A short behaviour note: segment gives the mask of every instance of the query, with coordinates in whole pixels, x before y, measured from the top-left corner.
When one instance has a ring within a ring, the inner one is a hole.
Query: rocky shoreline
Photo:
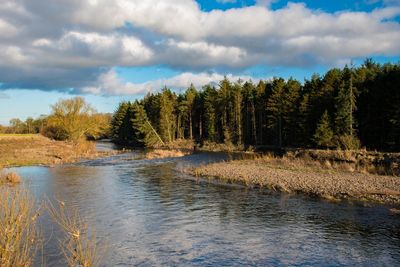
[[[253,160],[239,160],[227,162],[215,163],[194,168],[189,171],[194,175],[200,177],[216,178],[223,181],[243,184],[251,187],[258,186],[289,193],[302,193],[331,200],[351,199],[363,201],[372,201],[391,205],[400,206],[400,177],[376,175],[367,173],[349,172],[320,168],[298,167],[280,162],[269,161],[264,159],[257,159]]]

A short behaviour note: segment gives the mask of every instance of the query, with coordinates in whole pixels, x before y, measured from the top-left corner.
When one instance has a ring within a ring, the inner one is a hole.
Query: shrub
[[[68,135],[67,131],[63,128],[59,126],[51,125],[49,125],[43,129],[42,134],[43,135],[51,139],[58,140],[60,141],[67,140],[69,136]]]
[[[334,139],[334,143],[336,147],[345,150],[355,150],[360,148],[361,144],[360,145],[360,141],[358,138],[351,135],[343,135],[341,136],[336,136]]]

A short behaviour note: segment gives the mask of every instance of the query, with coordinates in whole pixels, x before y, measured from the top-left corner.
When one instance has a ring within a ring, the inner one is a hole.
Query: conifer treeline
[[[294,79],[285,80],[281,78],[275,78],[257,83],[238,81],[233,83],[225,78],[217,86],[207,85],[198,91],[192,86],[182,94],[177,94],[165,87],[160,93],[149,94],[139,101],[121,103],[115,113],[112,122],[113,137],[117,142],[149,145],[170,143],[177,139],[193,139],[199,142],[208,141],[247,146],[279,146],[356,148],[361,145],[370,149],[389,150],[400,150],[400,64],[378,64],[369,59],[357,68],[331,69],[324,76],[314,75],[302,84]]]

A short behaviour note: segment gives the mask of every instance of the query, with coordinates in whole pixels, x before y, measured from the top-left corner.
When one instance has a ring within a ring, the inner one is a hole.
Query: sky
[[[113,112],[120,101],[137,99],[149,92],[155,92],[166,86],[180,92],[192,83],[199,88],[205,84],[217,82],[226,76],[233,81],[239,79],[256,81],[277,76],[286,78],[293,77],[302,81],[315,73],[324,73],[328,68],[341,67],[348,63],[362,64],[365,58],[371,58],[380,63],[400,61],[400,0],[291,0],[119,0],[1,0],[0,9],[0,124],[7,124],[11,118],[36,117],[50,112],[50,106],[59,99],[81,95],[100,112]]]

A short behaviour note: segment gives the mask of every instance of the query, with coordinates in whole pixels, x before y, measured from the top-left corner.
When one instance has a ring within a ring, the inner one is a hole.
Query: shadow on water
[[[345,203],[331,203],[298,195],[294,196],[261,190],[250,190],[241,186],[209,184],[178,171],[188,165],[226,160],[228,156],[222,153],[199,153],[181,158],[171,159],[141,160],[139,151],[71,165],[58,166],[53,168],[34,167],[18,168],[17,172],[28,180],[37,197],[61,198],[75,207],[91,221],[100,237],[106,239],[109,246],[107,256],[104,260],[104,266],[155,265],[266,265],[270,266],[287,265],[327,265],[334,266],[347,265],[394,266],[400,264],[400,217],[389,213],[386,207],[367,207]],[[45,248],[46,263],[56,265],[60,263],[61,255],[57,253],[55,237],[57,233],[48,218],[44,217],[44,234],[49,240]]]

